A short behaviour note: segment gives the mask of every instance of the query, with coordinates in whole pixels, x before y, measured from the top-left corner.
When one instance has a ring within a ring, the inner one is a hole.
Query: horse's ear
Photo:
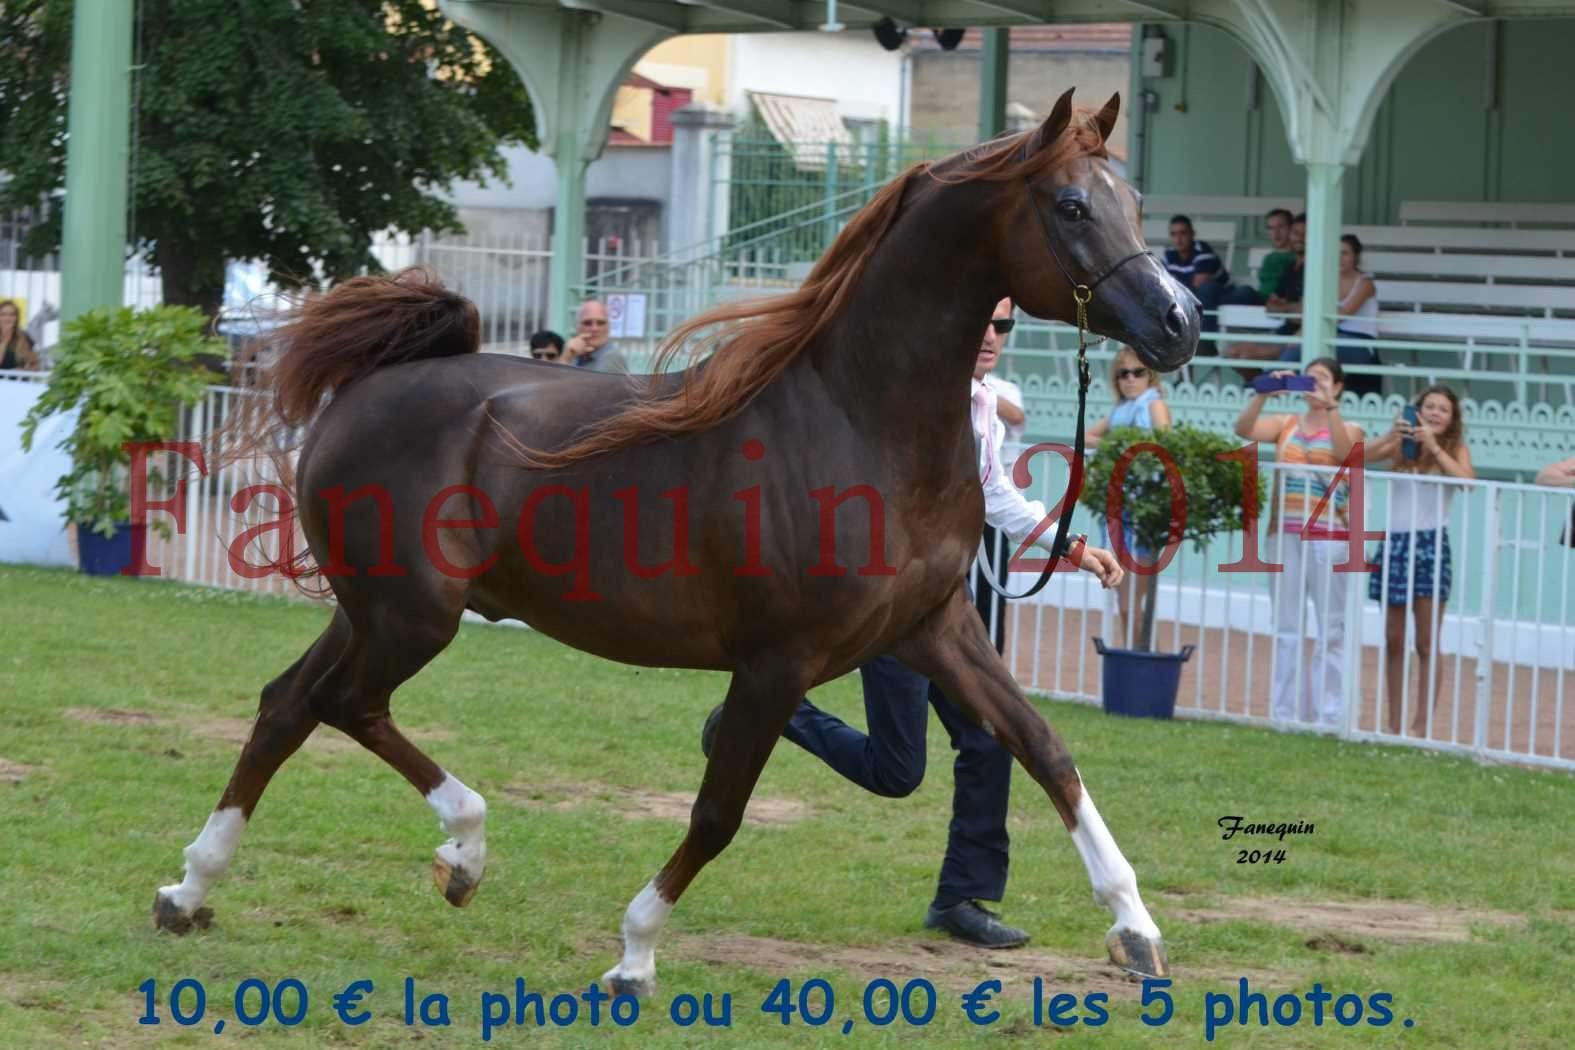
[[[1070,122],[1074,89],[1068,89],[1057,101],[1049,116],[1036,132],[1030,146],[1031,153],[1051,146],[1062,134]]]
[[[1107,102],[1096,116],[1096,122],[1101,132],[1102,139],[1106,141],[1110,139],[1120,109],[1120,96],[1118,91]]]

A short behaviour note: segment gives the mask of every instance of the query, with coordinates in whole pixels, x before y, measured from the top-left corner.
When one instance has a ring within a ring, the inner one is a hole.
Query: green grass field
[[[489,799],[489,869],[479,895],[464,912],[448,907],[432,886],[428,864],[443,836],[426,804],[385,765],[325,728],[274,779],[229,871],[213,891],[214,927],[181,939],[153,931],[149,911],[156,887],[179,879],[182,849],[202,826],[230,772],[262,685],[296,658],[327,622],[319,607],[170,585],[0,566],[0,1047],[280,1044],[285,1046],[480,1046],[483,992],[578,993],[617,959],[621,911],[675,848],[702,769],[697,730],[726,685],[722,676],[611,665],[523,630],[467,625],[449,650],[395,696],[395,715],[418,743]],[[658,952],[658,992],[633,1025],[494,1031],[491,1044],[675,1046],[882,1046],[913,1037],[935,1046],[1074,1038],[1111,1045],[1204,1045],[1206,1008],[1218,1011],[1241,977],[1266,994],[1392,995],[1393,1023],[1314,1026],[1309,1003],[1294,1027],[1226,1024],[1214,1036],[1218,1046],[1569,1047],[1575,1022],[1575,777],[1212,723],[1121,721],[1082,705],[1039,699],[1039,708],[1067,739],[1168,943],[1175,1013],[1163,1026],[1145,1026],[1139,989],[1104,962],[1107,914],[1092,903],[1083,867],[1046,798],[1020,771],[1012,787],[1013,870],[1003,914],[1034,934],[1027,950],[972,952],[920,927],[944,842],[950,803],[950,750],[938,726],[930,734],[930,776],[914,796],[893,802],[861,793],[791,745],[782,744],[765,771],[751,822],[678,904]],[[1285,838],[1283,864],[1243,865],[1215,824],[1222,815],[1315,824],[1313,835]],[[877,1027],[863,1014],[863,989],[874,980],[932,982],[938,1003],[929,1024]],[[242,1025],[233,998],[246,979],[300,981],[310,996],[302,1025]],[[826,1025],[760,1011],[777,981],[819,978],[836,996]],[[1097,1016],[1084,997],[1108,993],[1108,1023],[1035,1027],[1028,1000],[1035,975],[1049,994],[1073,993],[1076,1017]],[[679,1027],[668,1008],[680,994],[732,994],[730,1028]],[[449,1028],[404,1024],[403,982],[448,997]],[[976,1027],[964,1017],[959,994],[992,977],[1002,980],[995,1023]],[[184,977],[206,987],[206,1016],[188,1029],[173,1021],[167,994]],[[372,980],[368,1023],[352,1028],[334,1015],[333,994],[358,979]],[[816,691],[817,702],[861,721],[856,677]],[[141,1026],[147,980],[155,980],[161,1025]]]

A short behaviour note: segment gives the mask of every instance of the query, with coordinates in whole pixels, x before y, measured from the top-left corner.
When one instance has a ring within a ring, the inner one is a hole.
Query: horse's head
[[[1074,323],[1076,315],[1075,295],[1087,298],[1088,327],[1096,334],[1131,345],[1147,365],[1168,372],[1190,361],[1197,349],[1202,315],[1195,299],[1144,247],[1138,193],[1110,169],[1103,148],[1116,120],[1120,95],[1115,95],[1094,117],[1074,116],[1070,89],[1061,97],[1043,125],[1022,141],[1022,161],[1043,157],[1016,187],[1004,188],[1001,241],[1005,249],[1004,266],[1013,300],[1032,315]]]

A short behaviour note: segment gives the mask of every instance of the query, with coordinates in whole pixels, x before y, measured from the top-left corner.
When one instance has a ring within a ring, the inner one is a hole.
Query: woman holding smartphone
[[[1476,476],[1464,437],[1458,397],[1447,385],[1429,386],[1395,423],[1391,431],[1364,448],[1364,465],[1410,476],[1391,483],[1389,531],[1373,560],[1378,568],[1369,575],[1369,599],[1382,602],[1385,611],[1387,732],[1400,733],[1404,686],[1406,607],[1413,607],[1419,683],[1411,727],[1412,736],[1425,735],[1431,698],[1437,695],[1437,669],[1434,653],[1435,634],[1452,586],[1452,559],[1446,522],[1457,486],[1421,480],[1428,475],[1471,479]]]
[[[1325,357],[1308,363],[1301,378],[1289,371],[1277,371],[1254,382],[1255,392],[1236,421],[1235,433],[1246,440],[1275,443],[1277,462],[1283,466],[1304,465],[1330,468],[1319,471],[1276,470],[1265,558],[1285,568],[1269,577],[1276,642],[1270,713],[1278,721],[1318,722],[1329,728],[1340,726],[1344,715],[1344,649],[1346,576],[1332,570],[1342,560],[1347,542],[1347,483],[1332,486],[1336,473],[1362,435],[1360,428],[1342,418],[1339,405],[1346,378],[1337,359]],[[1260,415],[1268,395],[1295,382],[1307,405],[1304,414]],[[1305,659],[1303,618],[1309,598],[1319,623],[1311,662]],[[1315,521],[1312,513],[1327,499]]]

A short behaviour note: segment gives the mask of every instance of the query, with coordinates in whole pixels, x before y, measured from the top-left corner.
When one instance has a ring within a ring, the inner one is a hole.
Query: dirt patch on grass
[[[134,724],[151,725],[159,724],[164,721],[154,714],[142,711],[101,708],[67,708],[63,713],[67,718],[91,724],[120,725]]]
[[[245,743],[253,724],[253,718],[218,716],[204,712],[158,713],[136,710],[89,708],[67,708],[62,713],[68,718],[88,724],[115,726],[136,726],[166,728],[208,740],[241,746]],[[362,752],[361,745],[338,731],[320,725],[303,746],[304,752],[329,755]],[[453,734],[445,730],[403,730],[412,741],[426,744],[450,740]],[[178,751],[166,757],[182,757]]]
[[[632,819],[658,819],[688,824],[694,797],[680,792],[661,792],[596,783],[576,784],[510,784],[502,789],[504,796],[523,806],[567,810],[590,806],[606,807]],[[793,824],[813,816],[813,810],[805,803],[790,799],[755,797],[749,801],[743,822],[753,826],[784,826]]]
[[[1197,923],[1228,921],[1256,921],[1295,929],[1315,936],[1308,946],[1321,951],[1366,952],[1365,942],[1412,943],[1445,943],[1469,941],[1473,926],[1513,927],[1525,924],[1525,918],[1511,913],[1487,910],[1454,908],[1411,901],[1315,901],[1292,898],[1234,897],[1225,902],[1203,904],[1180,894],[1162,893],[1167,904],[1162,918]]]
[[[68,986],[65,982],[26,974],[0,971],[0,1002],[6,1002],[25,1009],[39,1009],[69,1011],[72,1005],[66,995]]]
[[[7,784],[19,784],[33,771],[32,767],[0,757],[0,783]]]
[[[1349,942],[1333,934],[1314,937],[1306,942],[1306,947],[1315,951],[1345,954],[1368,954],[1368,949],[1363,945],[1357,942]]]
[[[884,977],[900,986],[908,979],[925,978],[943,995],[968,991],[989,978],[1001,980],[1003,989],[996,1002],[1020,1002],[1036,977],[1043,978],[1046,997],[1068,991],[1077,995],[1105,991],[1114,1000],[1140,1000],[1142,983],[1102,958],[1081,957],[1033,947],[1005,950],[979,949],[948,938],[916,937],[878,946],[844,945],[800,942],[739,934],[677,935],[660,952],[669,960],[697,961],[721,967],[746,969],[771,976],[822,976],[832,969],[864,982]],[[1255,987],[1290,987],[1295,975],[1234,967],[1219,970],[1186,966],[1171,973],[1178,983],[1204,981],[1228,984],[1246,975]],[[614,937],[587,949],[591,955],[616,958],[622,944]],[[841,994],[858,994],[858,989],[841,988]]]

